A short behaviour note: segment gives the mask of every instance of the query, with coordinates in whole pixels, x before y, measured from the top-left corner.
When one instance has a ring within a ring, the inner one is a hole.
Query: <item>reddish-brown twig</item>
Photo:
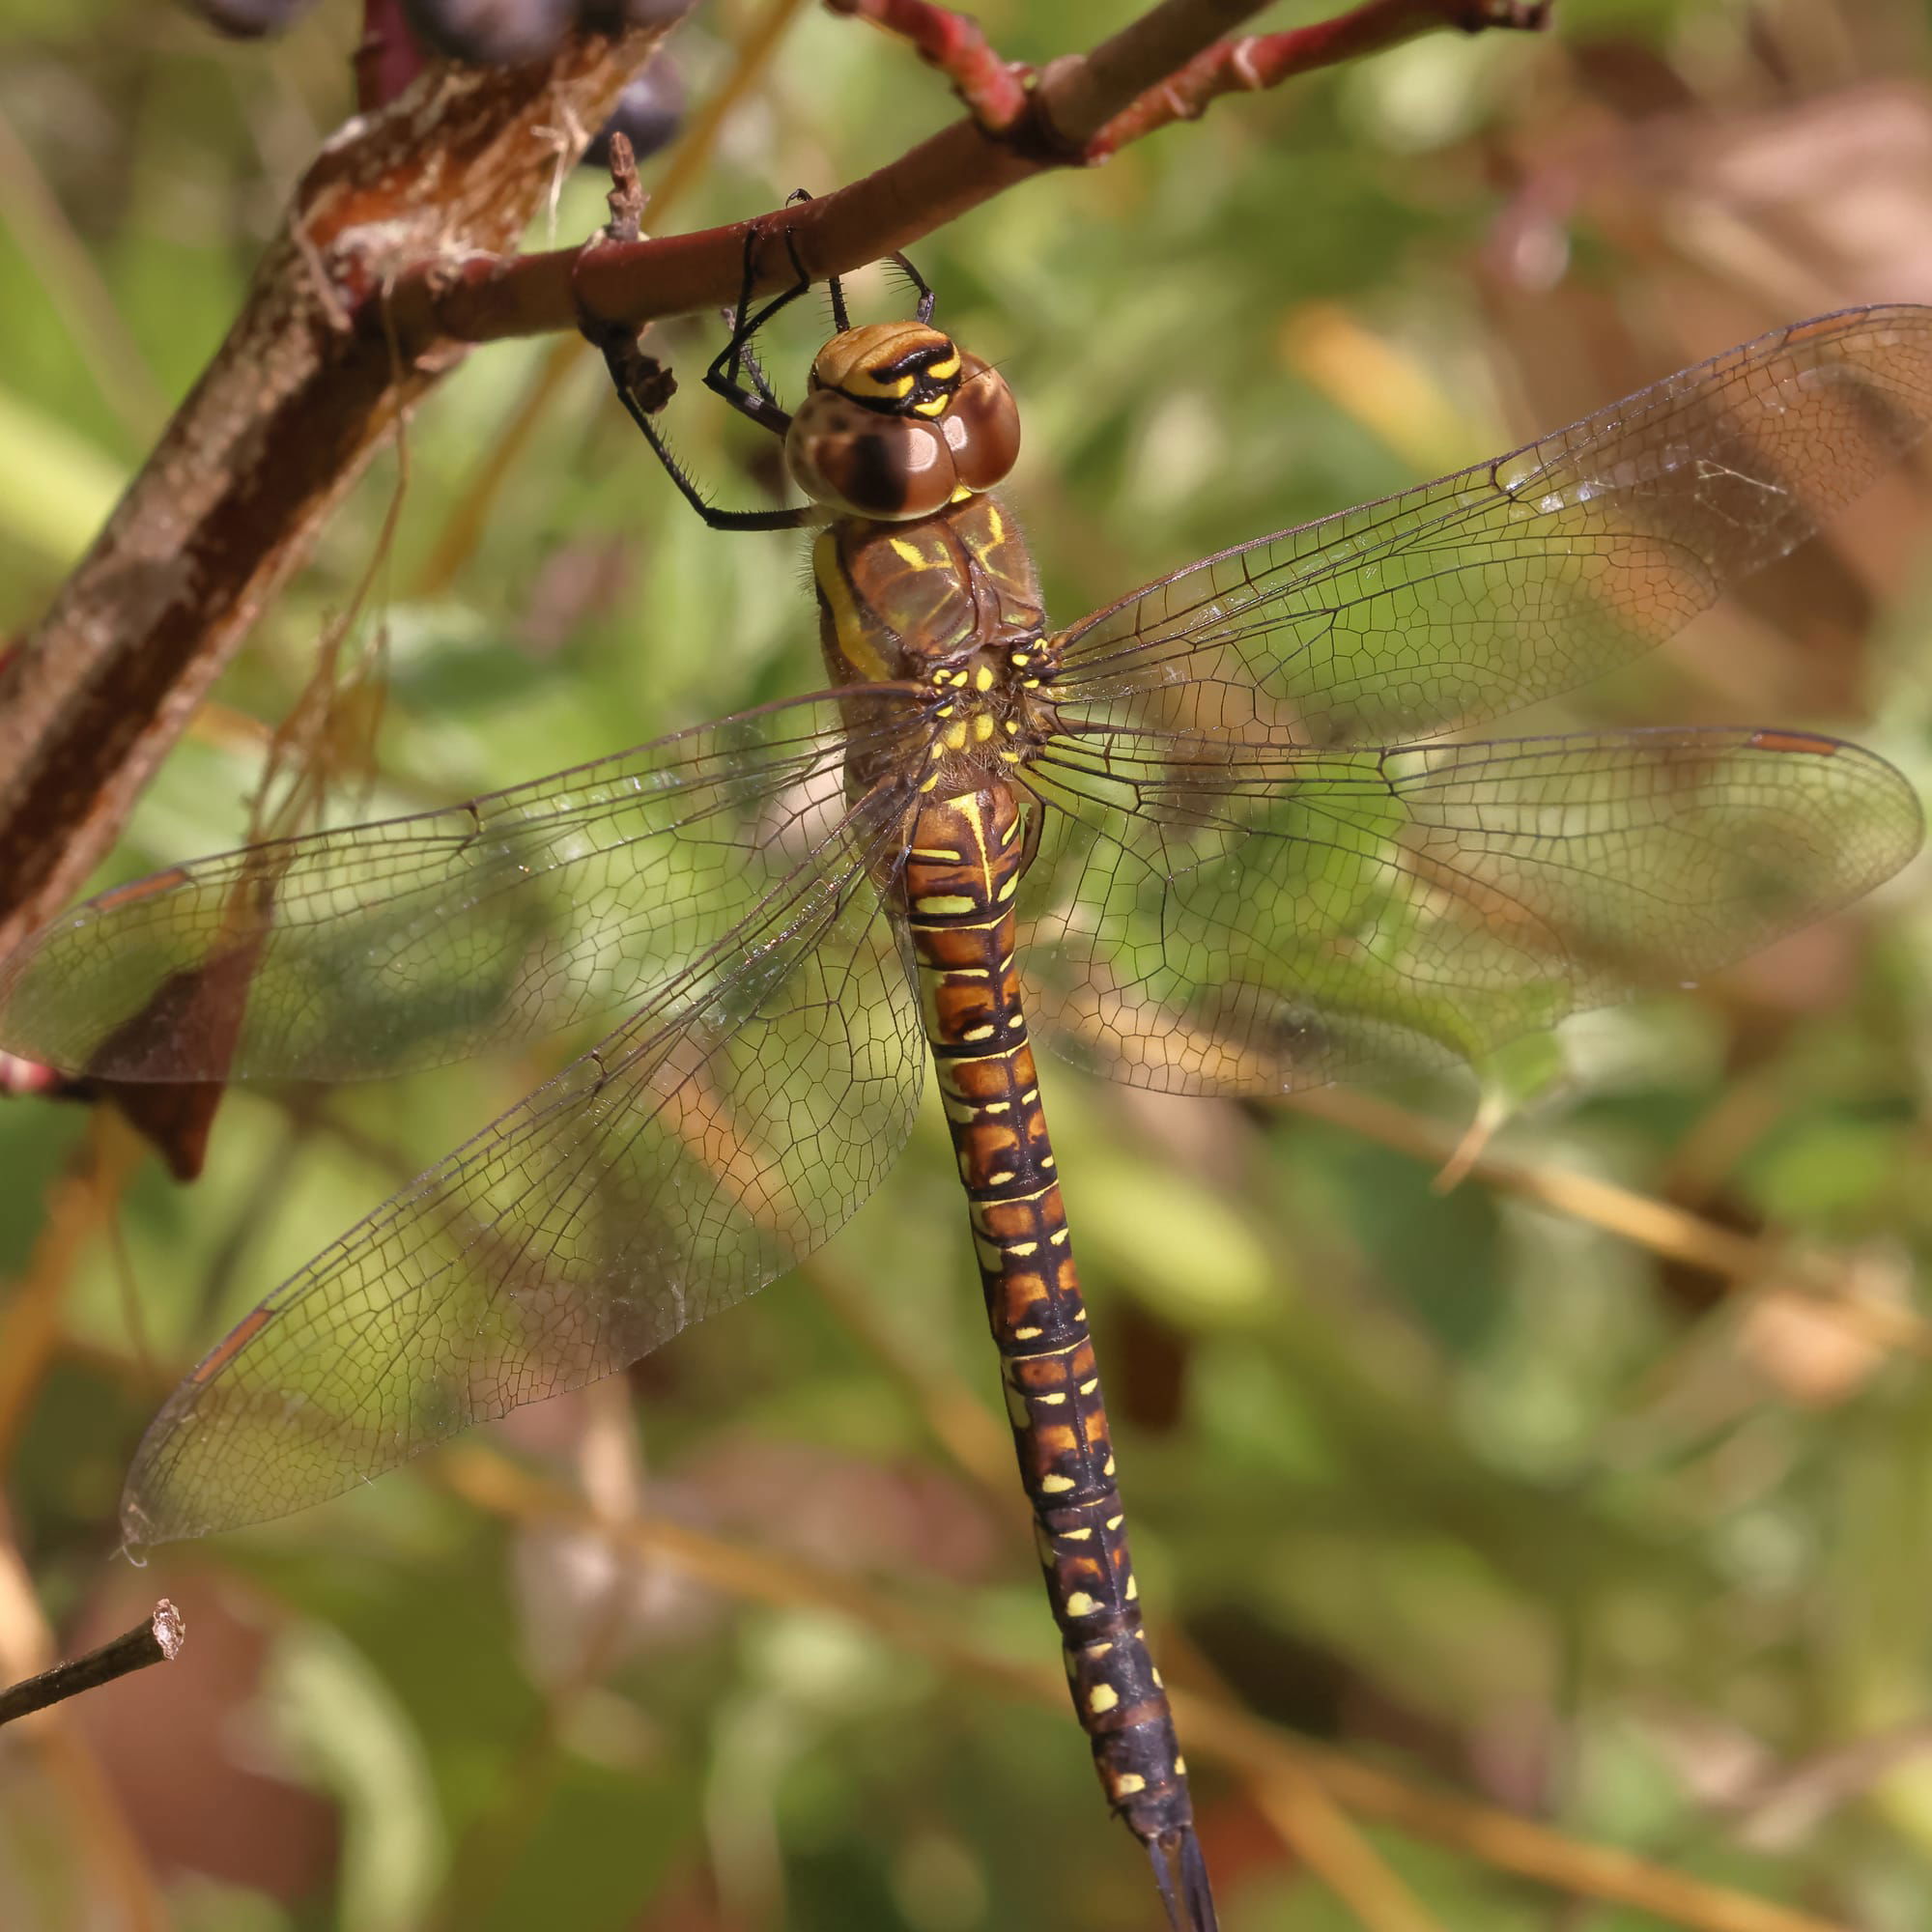
[[[1104,126],[1086,147],[1084,158],[1094,162],[1175,121],[1197,119],[1214,99],[1229,92],[1268,90],[1296,75],[1369,54],[1425,32],[1447,27],[1472,33],[1491,28],[1536,30],[1546,25],[1552,0],[1370,0],[1349,13],[1306,27],[1215,43]]]
[[[724,227],[659,239],[496,259],[479,257],[405,275],[392,291],[387,313],[407,345],[452,339],[471,343],[575,327],[582,314],[631,326],[724,304],[738,297],[748,233],[755,227],[767,258],[753,292],[771,293],[793,273],[785,236],[812,279],[849,272],[891,254],[1044,169],[1097,157],[1188,111],[1168,99],[1169,84],[1200,59],[1225,70],[1228,58],[1215,52],[1224,29],[1259,9],[1260,0],[1165,0],[1087,56],[1051,62],[1028,96],[1029,111],[1010,138],[994,137],[973,118],[952,125],[877,171],[838,190]],[[1265,54],[1274,81],[1434,30],[1535,26],[1546,16],[1546,0],[1368,0],[1337,19],[1263,41],[1290,43]],[[1225,79],[1201,97],[1199,104],[1246,81]]]
[[[404,14],[401,0],[365,0],[362,37],[353,56],[358,110],[366,113],[398,98],[430,63]]]
[[[0,1725],[161,1662],[172,1662],[179,1654],[185,1637],[185,1622],[171,1601],[161,1598],[145,1623],[83,1656],[0,1690]]]
[[[1014,129],[1027,111],[1029,68],[1004,60],[989,43],[979,22],[967,14],[922,0],[826,0],[831,11],[868,20],[910,43],[922,59],[945,74],[957,97],[981,128],[995,135]]]

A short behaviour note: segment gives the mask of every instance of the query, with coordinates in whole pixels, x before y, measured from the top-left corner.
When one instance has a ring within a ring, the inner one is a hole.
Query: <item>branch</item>
[[[1471,34],[1493,28],[1534,31],[1545,27],[1553,0],[1462,0],[1462,4],[1439,5],[1437,0],[1371,0],[1350,13],[1303,28],[1215,43],[1106,124],[1087,144],[1086,159],[1096,162],[1173,121],[1198,119],[1211,100],[1228,92],[1269,90],[1293,76],[1378,51],[1432,29],[1453,27]]]
[[[983,30],[972,16],[922,0],[826,0],[831,11],[869,20],[909,43],[923,60],[946,74],[955,94],[983,130],[999,135],[1016,128],[1028,110],[1028,68],[1002,59],[988,43]]]
[[[185,1624],[174,1605],[165,1598],[157,1602],[148,1621],[80,1658],[60,1664],[0,1691],[0,1725],[158,1662],[175,1661],[185,1640]]]
[[[381,441],[471,343],[577,328],[582,316],[632,326],[737,299],[749,222],[668,239],[506,256],[549,187],[559,128],[596,128],[665,30],[566,40],[551,60],[495,69],[431,68],[390,106],[354,122],[312,168],[230,336],[41,625],[0,668],[0,955],[59,909],[110,848],[138,791],[262,610],[307,555],[326,519]],[[1212,98],[1212,80],[1185,76],[1264,0],[1164,0],[1087,57],[1053,62],[1028,95],[1028,111],[998,138],[966,118],[847,188],[758,217],[761,238],[792,230],[800,259],[816,279],[865,267],[1044,169],[1087,160]],[[1276,78],[1437,27],[1531,24],[1528,9],[1480,0],[1370,0],[1326,25],[1302,29]],[[785,249],[773,245],[767,290],[789,277]]]
[[[494,70],[435,66],[385,109],[354,122],[322,153],[298,190],[286,228],[263,261],[241,317],[104,528],[35,630],[0,669],[0,954],[60,908],[110,848],[138,791],[260,612],[308,554],[327,516],[383,440],[460,355],[450,344],[406,364],[383,331],[351,328],[348,315],[411,265],[513,245],[547,192],[556,159],[555,128],[595,128],[666,30],[568,39],[552,59]]]
[[[898,249],[1048,169],[1095,161],[1236,86],[1264,86],[1437,29],[1530,28],[1542,25],[1549,0],[1372,0],[1332,20],[1291,33],[1228,43],[1218,37],[1264,5],[1264,0],[1165,0],[1090,54],[1052,62],[1028,96],[1028,111],[1012,128],[995,134],[971,117],[955,123],[885,166],[846,187],[728,226],[655,240],[425,266],[399,280],[383,313],[406,346],[425,351],[451,341],[467,344],[575,328],[585,311],[602,322],[634,326],[737,300],[748,234],[756,229],[767,260],[753,292],[772,293],[792,279],[787,254],[778,239],[787,233],[813,280],[853,271]],[[1264,71],[1233,50],[1261,48],[1266,78],[1226,77]],[[882,0],[867,0],[867,14],[888,12]]]

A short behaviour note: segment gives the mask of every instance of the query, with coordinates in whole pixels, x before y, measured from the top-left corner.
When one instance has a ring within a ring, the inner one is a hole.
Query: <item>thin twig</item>
[[[1596,1227],[1742,1287],[1773,1285],[1800,1291],[1830,1316],[1870,1341],[1932,1360],[1932,1323],[1909,1307],[1874,1298],[1850,1287],[1843,1264],[1720,1226],[1676,1206],[1571,1169],[1516,1163],[1483,1151],[1467,1157],[1462,1133],[1368,1094],[1342,1089],[1321,1089],[1293,1097],[1293,1111],[1321,1118],[1437,1166],[1462,1157],[1463,1172],[1487,1186]]]
[[[1050,167],[1086,164],[1096,138],[1262,5],[1264,0],[1165,0],[1090,54],[1050,62],[1029,96],[1029,113],[1008,136],[994,137],[969,116],[845,188],[724,227],[622,245],[470,259],[401,277],[392,298],[404,341],[426,349],[440,342],[472,343],[576,328],[585,311],[607,323],[636,325],[733,302],[740,292],[747,239],[754,229],[765,251],[753,292],[770,293],[791,278],[791,250],[813,280],[856,270],[897,250]],[[1368,0],[1330,30],[1331,52],[1284,66],[1282,76],[1343,58],[1349,46],[1382,47],[1437,28],[1522,24],[1518,14],[1473,22],[1469,0]],[[1153,112],[1150,128],[1176,117]]]
[[[400,0],[365,0],[362,35],[353,57],[358,111],[367,113],[395,99],[424,71],[430,61],[411,28]]]
[[[977,20],[965,14],[923,0],[826,0],[832,12],[867,19],[910,43],[922,59],[945,74],[960,101],[982,128],[996,136],[1015,128],[1028,108],[1027,68],[999,57]]]
[[[1198,119],[1213,99],[1229,92],[1269,90],[1294,76],[1373,53],[1428,31],[1451,26],[1471,33],[1498,27],[1532,32],[1547,25],[1551,0],[1466,0],[1446,6],[1429,0],[1385,4],[1373,0],[1350,13],[1302,28],[1215,43],[1106,124],[1086,145],[1085,158],[1094,162],[1175,121]]]
[[[79,362],[133,440],[151,440],[167,418],[167,404],[142,348],[125,323],[115,298],[28,148],[6,118],[0,115],[0,219],[12,232],[25,262],[24,285],[35,288],[58,312],[74,341]]]
[[[185,1639],[185,1625],[175,1605],[163,1597],[144,1623],[95,1650],[0,1690],[0,1724],[4,1724],[156,1663],[176,1660]]]

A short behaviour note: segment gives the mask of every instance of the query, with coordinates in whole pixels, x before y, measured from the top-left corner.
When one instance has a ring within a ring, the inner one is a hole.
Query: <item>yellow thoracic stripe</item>
[[[888,681],[893,672],[874,646],[863,622],[839,555],[836,530],[829,526],[813,541],[813,577],[824,596],[839,649],[848,664],[868,680]]]

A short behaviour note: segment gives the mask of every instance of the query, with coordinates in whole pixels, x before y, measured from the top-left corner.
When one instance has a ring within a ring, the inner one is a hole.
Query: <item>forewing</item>
[[[143,1439],[123,1504],[130,1543],[165,1541],[281,1516],[356,1486],[475,1422],[612,1372],[787,1269],[831,1234],[870,1191],[902,1145],[920,1090],[923,1045],[901,936],[870,882],[896,851],[903,801],[873,797],[722,946],[605,1041],[390,1201],[271,1294],[182,1384]]]
[[[1265,744],[1339,747],[1435,735],[1569,690],[1654,647],[1743,577],[1794,547],[1921,437],[1932,410],[1932,309],[1895,306],[1843,312],[1778,331],[1682,373],[1518,451],[1403,495],[1253,541],[1148,586],[1067,632],[1053,692],[1071,724],[1208,731]]]
[[[867,723],[849,740],[830,696],[771,706],[448,810],[270,842],[176,867],[91,900],[36,935],[0,967],[0,1047],[69,1073],[123,1082],[283,1077],[335,1081],[443,1065],[492,1044],[527,1040],[654,997],[756,905],[842,806],[844,755],[876,734]],[[893,728],[897,702],[891,692],[865,700],[879,734]]]
[[[1043,803],[1041,845],[1021,903],[1031,925],[1023,952],[1035,1027],[1059,1050],[1133,1084],[1173,1092],[1268,1093],[1473,1056],[1577,1010],[1708,973],[1861,895],[1909,859],[1922,834],[1917,795],[1896,770],[1860,748],[1809,734],[1728,728],[1657,730],[1345,752],[1254,752],[1236,744],[1110,735],[1101,746],[1065,740],[1028,773]]]

